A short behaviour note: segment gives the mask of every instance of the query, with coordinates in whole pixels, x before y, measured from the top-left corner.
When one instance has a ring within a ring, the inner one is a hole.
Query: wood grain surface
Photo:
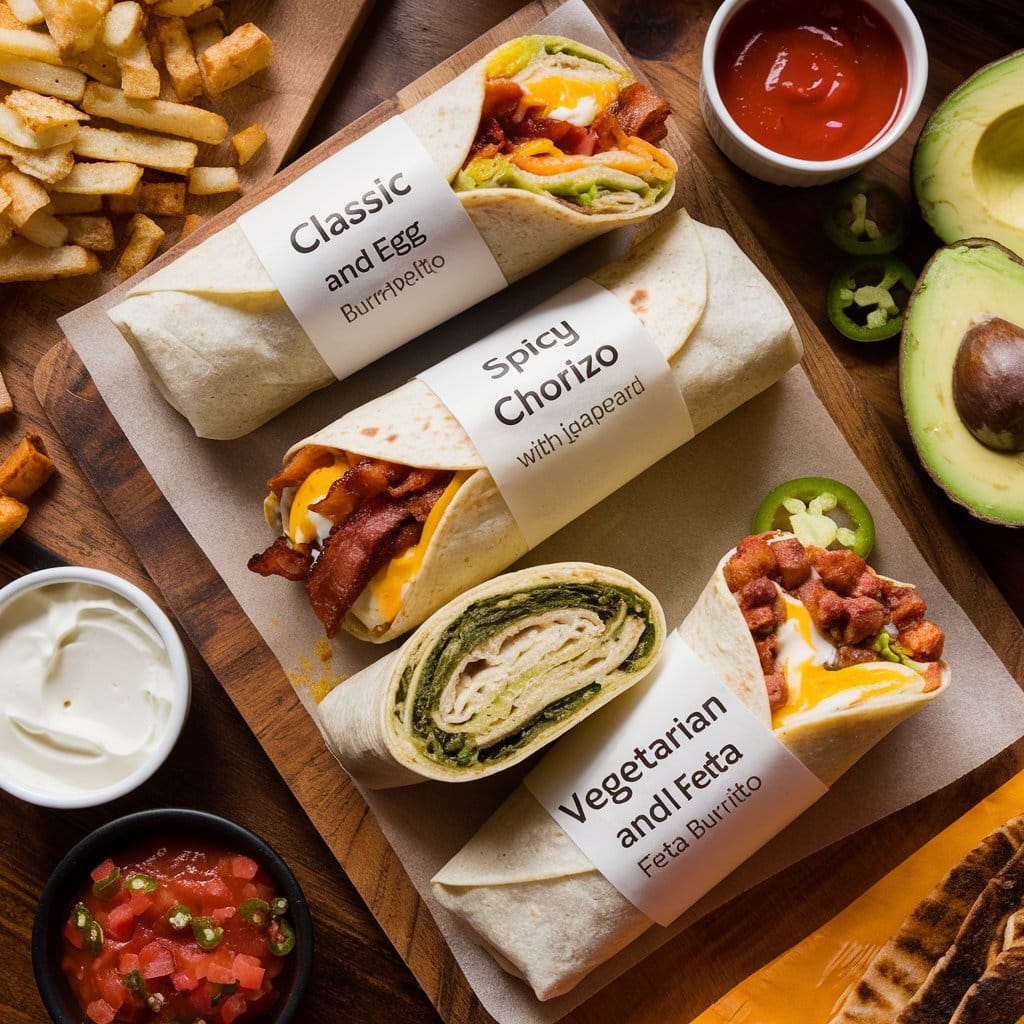
[[[445,957],[435,929],[354,792],[322,787],[317,751],[323,750],[309,720],[281,714],[281,690],[271,681],[245,711],[261,743],[287,778],[296,801],[196,656],[196,694],[193,714],[173,758],[142,790],[108,808],[58,815],[3,798],[5,833],[0,836],[0,885],[12,912],[4,919],[0,1006],[3,1021],[42,1020],[27,961],[32,904],[52,863],[88,828],[118,814],[150,805],[186,802],[228,814],[264,833],[296,869],[313,903],[318,935],[318,967],[307,1020],[422,1020],[434,1013],[360,904],[361,893],[445,1020],[488,1019]],[[643,5],[605,3],[602,9],[642,65],[672,99],[685,135],[700,157],[687,184],[686,204],[702,219],[726,223],[745,244],[752,230],[808,312],[800,314],[809,374],[818,392],[938,573],[1020,681],[1024,676],[1024,643],[1019,625],[973,556],[979,554],[1020,618],[1024,610],[1024,556],[1018,536],[968,520],[944,500],[910,459],[896,391],[893,351],[864,353],[824,331],[824,284],[837,259],[822,240],[816,223],[824,190],[788,191],[757,183],[726,163],[704,134],[695,105],[700,42],[714,4],[655,3]],[[1011,772],[1021,761],[1015,750],[996,759],[964,781],[785,873],[735,905],[727,906],[651,957],[572,1016],[577,1021],[688,1019],[745,974],[813,928]],[[1,568],[10,574],[47,563],[53,555],[145,578],[131,545],[136,544],[173,605],[189,590],[209,611],[209,628],[190,623],[201,649],[215,651],[221,680],[234,697],[220,663],[249,691],[264,671],[247,622],[221,618],[225,593],[207,563],[183,555],[191,542],[152,486],[117,445],[116,429],[76,360],[60,349],[40,368],[39,387],[103,489],[129,536],[119,533],[64,450],[53,444],[63,477],[44,491],[22,536],[5,546]],[[382,5],[372,14],[311,136],[314,141],[368,109],[513,9],[513,4],[425,7],[411,2]],[[926,110],[974,67],[1022,43],[1018,5],[1005,0],[976,15],[971,5],[917,4],[934,60]],[[33,425],[54,437],[29,391],[30,371],[54,338],[47,318],[63,304],[56,293],[38,310],[7,299],[0,362],[22,411],[3,431],[6,440]],[[906,168],[923,113],[909,135],[876,168],[907,195]],[[336,826],[329,834],[331,852],[347,864],[355,890],[304,818],[299,803],[319,821],[328,811]],[[933,243],[921,229],[909,251],[917,264]],[[150,514],[162,525],[158,537],[131,533]],[[276,753],[287,748],[314,754],[283,766]],[[718,201],[720,187],[735,205]]]

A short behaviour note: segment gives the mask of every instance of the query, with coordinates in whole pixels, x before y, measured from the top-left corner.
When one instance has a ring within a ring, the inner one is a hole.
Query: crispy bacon
[[[329,519],[337,525],[353,512],[361,503],[383,492],[409,472],[407,467],[376,459],[361,458],[341,477],[333,483],[325,496],[309,506],[310,510]]]
[[[284,488],[297,487],[315,470],[329,466],[333,463],[336,453],[331,449],[309,444],[297,452],[282,469],[268,481],[267,487],[279,498]]]
[[[329,637],[336,634],[347,611],[378,570],[388,561],[419,540],[426,517],[449,483],[452,473],[440,475],[426,490],[397,499],[382,493],[363,504],[329,534],[320,557],[306,579],[306,591],[313,610],[324,626]]]
[[[265,551],[250,558],[247,564],[248,569],[263,576],[278,575],[293,581],[303,580],[309,572],[313,561],[312,556],[307,552],[290,546],[286,537],[281,536]]]
[[[660,141],[666,137],[668,130],[665,122],[670,112],[670,105],[645,85],[638,82],[634,82],[621,91],[617,100],[609,108],[626,134],[639,137],[652,144]]]

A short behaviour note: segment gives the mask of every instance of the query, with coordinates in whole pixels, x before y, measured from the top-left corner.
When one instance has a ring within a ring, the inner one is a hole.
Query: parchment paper
[[[614,565],[636,576],[661,597],[670,626],[680,622],[724,553],[746,534],[757,501],[778,482],[805,474],[840,478],[861,493],[875,515],[878,540],[872,563],[880,573],[917,584],[933,618],[947,633],[946,656],[954,671],[951,691],[900,727],[845,776],[822,800],[669,929],[655,927],[566,996],[541,1005],[525,985],[506,975],[430,897],[429,879],[471,835],[522,774],[510,771],[473,785],[432,784],[363,795],[437,921],[476,994],[499,1022],[553,1022],[705,913],[796,861],[960,778],[1019,738],[1024,717],[1024,695],[991,649],[933,574],[812,391],[803,371],[797,368],[772,389],[697,437],[529,554],[521,566],[576,558]],[[313,686],[331,683],[390,651],[343,636],[327,647],[300,585],[250,574],[245,561],[274,538],[261,515],[266,482],[290,444],[364,401],[395,386],[622,253],[630,238],[622,231],[565,257],[555,265],[413,342],[344,382],[317,393],[247,438],[232,442],[199,441],[185,422],[165,404],[104,312],[123,298],[124,286],[61,320],[61,326],[88,368],[108,406],[167,498],[272,649],[308,707]],[[564,34],[613,53],[612,45],[582,3],[573,0],[538,24],[538,31]],[[423,807],[429,807],[430,829],[423,829]]]

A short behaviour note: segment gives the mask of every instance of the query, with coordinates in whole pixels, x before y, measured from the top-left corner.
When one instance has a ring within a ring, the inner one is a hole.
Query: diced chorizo
[[[854,645],[877,635],[885,625],[888,615],[884,605],[870,597],[850,597],[842,599],[842,604],[847,620],[842,630],[841,640],[843,644]]]
[[[774,635],[755,641],[755,647],[756,647],[762,671],[765,675],[769,675],[775,671],[775,662],[777,654],[777,638]]]
[[[774,583],[764,575],[743,585],[736,596],[741,608],[745,610],[763,606],[773,606],[779,601],[779,593]]]
[[[867,567],[865,561],[853,551],[847,550],[828,551],[819,547],[812,545],[806,549],[811,562],[818,572],[826,586],[844,596],[849,596],[858,580]]]
[[[796,537],[782,539],[771,545],[778,567],[780,583],[786,590],[794,590],[807,580],[811,571],[811,563],[804,546]]]
[[[928,620],[918,619],[907,624],[899,631],[898,639],[901,646],[907,650],[912,658],[923,661],[936,661],[941,657],[944,644],[944,632],[937,626]]]
[[[772,576],[778,569],[771,547],[761,535],[752,535],[743,539],[732,556],[726,563],[723,570],[726,583],[733,594],[747,583],[763,576]]]
[[[923,618],[927,609],[926,604],[915,587],[907,585],[896,585],[889,588],[885,599],[890,611],[892,622],[900,627],[916,619]]]
[[[856,597],[868,597],[877,600],[883,600],[883,581],[870,568],[866,568],[857,580],[852,589],[851,596]]]
[[[765,636],[775,632],[778,626],[778,615],[776,609],[772,606],[761,606],[741,611],[753,636]]]
[[[824,585],[820,579],[812,577],[799,588],[797,595],[807,609],[814,623],[821,631],[831,635],[841,632],[842,627],[845,623],[845,615],[842,598]]]
[[[878,654],[866,648],[846,645],[839,645],[836,650],[836,658],[834,664],[835,668],[845,668],[857,664],[880,660]]]
[[[927,665],[923,674],[925,681],[925,685],[922,692],[927,693],[932,692],[940,687],[942,679],[942,669],[938,662],[933,662]]]
[[[770,710],[774,712],[779,710],[787,704],[789,697],[788,686],[784,675],[780,673],[772,673],[765,676],[765,682],[769,703]]]

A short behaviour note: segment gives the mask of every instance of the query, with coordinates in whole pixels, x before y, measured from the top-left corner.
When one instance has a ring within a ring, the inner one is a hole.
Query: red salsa
[[[904,51],[891,25],[863,0],[755,0],[739,9],[723,29],[716,57],[715,76],[722,100],[739,127],[753,139],[777,153],[804,160],[831,160],[858,152],[880,137],[896,119],[907,92],[908,72]]]
[[[240,1024],[256,1020],[273,1006],[278,994],[275,984],[296,941],[287,913],[287,901],[277,894],[269,877],[252,858],[195,842],[188,845],[155,842],[97,866],[78,895],[65,926],[62,966],[87,1020],[97,1024],[155,1024],[168,1021]]]

